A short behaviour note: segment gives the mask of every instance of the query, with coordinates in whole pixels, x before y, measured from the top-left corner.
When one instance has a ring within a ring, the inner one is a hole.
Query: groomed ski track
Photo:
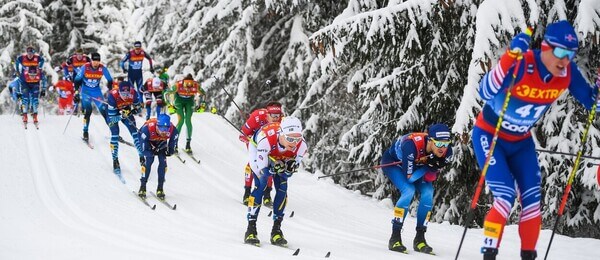
[[[259,248],[242,243],[246,222],[245,217],[246,209],[240,202],[243,191],[243,168],[247,159],[245,146],[237,139],[238,132],[217,115],[205,113],[193,115],[194,131],[192,146],[195,156],[203,161],[199,165],[188,159],[184,165],[174,157],[169,158],[165,192],[170,203],[178,205],[176,210],[170,210],[152,197],[148,197],[149,204],[157,204],[156,210],[151,210],[131,195],[139,186],[140,169],[137,151],[128,145],[119,144],[119,156],[125,185],[113,174],[109,141],[110,131],[100,116],[93,115],[90,127],[90,139],[95,149],[90,149],[81,140],[81,118],[73,117],[64,136],[63,132],[68,116],[40,116],[40,129],[24,129],[18,117],[0,116],[0,129],[3,138],[0,159],[0,231],[0,259],[324,259],[326,252],[331,252],[330,259],[453,259],[463,228],[446,224],[430,224],[426,237],[438,256],[415,253],[412,249],[415,219],[409,216],[402,234],[409,251],[408,255],[387,251],[387,241],[391,231],[392,201],[377,201],[340,187],[327,180],[317,180],[317,176],[301,170],[289,180],[287,212],[295,211],[294,218],[285,218],[282,228],[291,248],[301,248],[299,256],[292,256],[293,250],[273,246],[268,243],[272,221],[267,215],[271,209],[263,208],[258,221],[258,235],[263,245]],[[550,255],[550,259],[595,259],[594,248],[600,248],[600,240],[570,238],[557,235]],[[519,243],[517,226],[507,226],[498,259],[519,259]],[[480,259],[479,249],[482,239],[482,230],[469,230],[459,259]],[[538,245],[538,254],[543,255],[550,236],[550,230],[543,230]],[[156,161],[148,185],[149,192],[156,190]],[[131,142],[131,135],[122,126],[120,136]],[[185,145],[185,126],[179,145]],[[144,120],[136,117],[138,128]]]

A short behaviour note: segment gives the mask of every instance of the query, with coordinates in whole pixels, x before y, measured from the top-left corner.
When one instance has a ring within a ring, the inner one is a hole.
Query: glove
[[[13,93],[13,88],[9,88],[10,95],[14,94]]]
[[[427,165],[433,169],[438,170],[442,168],[447,165],[445,156],[443,159],[432,154],[428,157],[428,158],[426,162]]]
[[[522,33],[517,34],[513,39],[510,44],[510,52],[515,53],[524,53],[528,51],[531,40],[530,33],[529,36],[526,32],[522,32]]]
[[[249,142],[249,140],[247,136],[243,134],[240,134],[239,136],[239,140],[245,143],[246,144],[250,143]]]
[[[122,110],[121,111],[121,117],[124,118],[128,118],[129,116],[132,112],[133,111],[128,109],[124,109]]]
[[[67,76],[64,78],[68,81],[71,81],[72,83],[73,80],[71,76],[69,76],[71,75]]]
[[[74,99],[73,99],[75,103],[79,103],[80,101],[80,95],[78,91],[76,91],[74,95]]]
[[[16,95],[17,99],[21,99],[22,95],[21,93],[17,93]]]
[[[297,172],[299,165],[295,160],[289,160],[285,163],[286,165],[285,172],[288,177],[290,177],[295,173]]]
[[[123,73],[127,73],[128,71],[128,70],[124,68],[123,71]]]
[[[40,94],[40,97],[45,97],[46,93],[45,89],[44,91],[43,89]]]
[[[153,75],[155,72],[154,68],[150,68],[150,71]]]
[[[278,162],[275,162],[272,168],[274,173],[280,175],[284,173],[286,168],[286,167],[285,163],[281,161],[276,161]]]
[[[173,151],[167,150],[166,149],[164,155],[167,157],[171,157],[169,156],[173,155]]]

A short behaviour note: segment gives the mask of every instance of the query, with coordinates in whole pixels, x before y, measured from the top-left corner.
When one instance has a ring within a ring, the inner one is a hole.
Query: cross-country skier
[[[113,80],[109,70],[100,62],[101,58],[100,53],[91,53],[91,62],[84,65],[76,76],[75,79],[75,89],[74,102],[76,103],[81,102],[84,115],[83,138],[86,143],[89,139],[88,129],[92,110],[92,102],[94,103],[98,110],[106,121],[106,111],[104,98],[101,90],[100,83],[103,77],[108,81],[106,86],[109,91],[112,87],[112,82]]]
[[[39,100],[39,96],[44,97],[46,93],[46,78],[42,70],[44,62],[44,58],[36,53],[36,50],[30,46],[26,48],[26,53],[21,55],[16,58],[15,67],[20,83],[16,94],[18,99],[21,98],[21,104],[22,120],[26,125],[28,121],[27,113],[31,112],[32,114],[34,124],[38,123],[37,113]]]
[[[135,120],[133,115],[137,113],[136,108],[140,102],[133,87],[130,82],[124,81],[119,83],[119,88],[110,90],[107,96],[107,120],[111,133],[110,145],[112,154],[113,164],[113,169],[115,173],[120,174],[120,164],[118,159],[119,137],[119,122],[122,122],[126,126],[130,133],[134,142],[135,147],[137,148],[140,159],[140,163],[144,164],[144,159],[138,137],[138,130],[135,124]]]
[[[195,105],[194,104],[196,95],[205,95],[205,91],[201,88],[199,83],[194,80],[192,75],[188,74],[184,79],[176,82],[166,94],[173,94],[175,97],[175,107],[178,118],[177,129],[180,134],[184,123],[186,124],[187,134],[186,145],[184,151],[187,153],[192,153],[190,144],[192,135],[193,128],[191,120],[194,110]]]
[[[67,64],[63,64],[63,72],[68,81],[73,81],[74,78],[79,72],[84,65],[91,62],[91,59],[86,55],[84,53],[83,49],[77,49],[74,54],[67,58],[66,63]]]
[[[166,114],[161,114],[156,118],[152,118],[145,123],[140,129],[139,132],[141,147],[145,158],[145,163],[142,167],[142,175],[140,188],[138,194],[142,198],[146,198],[146,186],[155,157],[156,155],[158,157],[159,163],[157,171],[158,175],[158,183],[156,195],[160,199],[164,199],[165,195],[163,187],[165,180],[165,174],[167,170],[167,164],[166,157],[173,155],[177,149],[175,147],[178,140],[178,132],[175,126],[170,121],[170,117]]]
[[[247,148],[249,145],[249,138],[252,138],[257,131],[266,124],[276,122],[280,122],[282,114],[281,103],[277,102],[271,102],[267,104],[265,108],[256,109],[251,113],[241,129],[244,134],[240,134],[239,139],[246,144]],[[244,188],[243,203],[246,205],[251,192],[251,187],[253,179],[253,175],[249,163],[245,166],[245,183]],[[272,177],[269,177],[266,189],[263,195],[263,204],[266,206],[271,207],[273,203],[271,197],[270,193],[272,189]]]
[[[153,96],[156,101],[156,113],[157,117],[161,112],[163,107],[163,93],[167,88],[167,84],[163,80],[158,77],[154,77],[146,80],[144,84],[141,89],[144,95],[145,100],[146,114],[146,120],[150,119],[151,113],[152,104]]]
[[[521,239],[521,259],[536,259],[536,247],[542,222],[540,207],[541,174],[535,147],[535,143],[530,130],[556,100],[567,90],[589,111],[595,101],[600,81],[595,86],[588,83],[573,60],[578,48],[577,34],[570,23],[563,20],[548,25],[541,46],[541,50],[530,50],[530,36],[526,33],[517,34],[506,53],[502,55],[497,65],[484,76],[480,84],[479,93],[485,104],[475,123],[472,135],[474,150],[479,166],[483,168],[492,143],[494,133],[508,90],[510,95],[496,143],[485,179],[494,197],[494,202],[484,221],[484,237],[482,251],[485,260],[496,259],[506,221],[518,195],[521,206],[519,225],[519,232]],[[513,80],[513,72],[516,76]]]
[[[432,182],[436,179],[440,169],[449,163],[452,157],[451,140],[451,132],[445,124],[435,124],[430,126],[427,133],[412,133],[399,137],[389,149],[384,152],[380,164],[388,164],[401,161],[401,164],[397,165],[382,167],[383,172],[400,192],[400,197],[395,206],[392,222],[392,234],[388,246],[389,250],[406,253],[407,249],[404,245],[401,238],[401,232],[405,218],[408,214],[408,208],[417,190],[421,194],[417,214],[416,236],[412,243],[415,251],[432,254],[433,248],[428,245],[424,235],[426,231],[433,203],[434,188]]]
[[[300,163],[307,150],[307,145],[303,139],[301,121],[295,117],[284,117],[280,123],[275,122],[264,126],[254,135],[253,140],[257,145],[249,145],[249,151],[250,165],[254,175],[255,188],[248,200],[248,214],[247,212],[248,226],[244,238],[245,243],[256,245],[260,244],[257,234],[256,223],[259,213],[264,192],[268,179],[272,174],[274,184],[276,191],[273,208],[273,218],[274,222],[271,233],[271,244],[282,246],[286,246],[287,242],[281,230],[281,224],[284,216],[284,212],[287,201],[287,190],[288,180],[297,170]]]
[[[144,59],[148,59],[150,67],[150,71],[154,74],[153,62],[149,54],[142,49],[142,44],[139,40],[134,43],[134,48],[128,51],[120,62],[120,66],[123,71],[123,73],[127,73],[129,82],[130,82],[134,85],[136,90],[138,93],[140,100],[142,99],[140,89],[144,83],[143,78],[143,63]],[[127,68],[125,66],[125,62],[129,62]]]
[[[54,85],[55,90],[58,94],[58,115],[64,115],[66,111],[69,115],[73,112],[73,108],[74,104],[73,103],[74,87],[72,82],[67,80],[65,75],[61,80],[57,81]],[[61,70],[58,66],[55,72],[59,73]]]

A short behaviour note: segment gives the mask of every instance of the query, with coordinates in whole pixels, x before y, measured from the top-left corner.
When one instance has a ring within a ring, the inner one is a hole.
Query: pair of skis
[[[39,122],[34,122],[34,125],[37,130],[39,130]],[[28,129],[27,124],[28,124],[27,122],[23,122],[24,128],[27,129]]]
[[[177,206],[177,204],[170,204],[166,199],[162,199],[158,198],[156,194],[154,192],[150,192],[151,195],[160,202],[164,205],[172,210],[176,210]],[[147,200],[147,198],[143,198],[138,195],[135,191],[132,191],[134,195],[135,196],[145,205],[149,207],[150,209],[155,210],[156,206],[156,204],[152,204],[152,206]]]
[[[300,252],[300,248],[291,248],[287,246],[289,245],[281,245],[273,244],[274,246],[291,250],[293,251],[292,256],[298,256]],[[261,244],[259,243],[247,243],[247,244],[258,247],[261,247]],[[324,258],[328,258],[331,256],[331,252],[329,250],[324,256]]]
[[[180,153],[184,153],[188,155],[192,160],[198,164],[202,163],[201,162],[201,160],[196,158],[193,153],[194,152],[186,152],[185,150],[181,150],[181,152],[176,152],[175,155],[182,163],[185,163],[187,161],[181,157]]]

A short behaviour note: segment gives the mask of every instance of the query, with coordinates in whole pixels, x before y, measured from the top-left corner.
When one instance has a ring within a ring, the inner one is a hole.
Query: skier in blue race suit
[[[139,142],[137,129],[135,123],[134,115],[141,103],[136,94],[136,92],[128,81],[124,81],[119,83],[118,89],[114,89],[110,90],[107,96],[107,111],[108,123],[111,133],[110,147],[112,152],[113,166],[115,173],[120,174],[120,164],[118,158],[119,136],[119,122],[122,122],[128,129],[131,135],[140,157],[140,163],[143,164],[144,160]]]
[[[154,74],[153,62],[150,56],[142,49],[142,45],[140,41],[136,41],[134,44],[134,49],[128,51],[120,62],[120,66],[123,71],[123,73],[127,73],[129,81],[134,85],[140,99],[142,101],[142,95],[141,88],[144,82],[143,77],[143,60],[148,59],[150,67],[150,71]],[[128,68],[125,68],[125,62],[128,62]]]
[[[101,57],[99,53],[92,53],[91,58],[92,62],[86,64],[81,69],[75,78],[75,90],[74,101],[76,105],[80,100],[81,102],[84,115],[83,138],[87,142],[89,139],[88,129],[92,110],[92,102],[94,103],[98,110],[106,121],[107,118],[104,98],[101,90],[100,83],[103,76],[107,81],[107,89],[112,89],[113,79],[107,67],[100,63]]]
[[[591,109],[596,99],[598,87],[587,83],[576,64],[572,62],[578,48],[577,34],[571,24],[565,20],[548,25],[541,46],[541,50],[529,50],[530,37],[528,33],[519,33],[512,41],[509,48],[502,56],[498,64],[484,76],[480,84],[479,93],[485,104],[475,123],[472,135],[473,147],[478,164],[482,170],[491,147],[496,125],[508,92],[510,96],[498,134],[498,138],[485,176],[486,182],[494,197],[494,202],[484,221],[484,244],[481,251],[485,260],[496,259],[506,221],[518,195],[521,206],[519,225],[519,234],[521,238],[521,259],[531,260],[537,258],[536,247],[542,222],[541,213],[541,175],[533,137],[530,130],[556,100],[567,90],[587,109]]]
[[[16,58],[15,67],[20,83],[18,89],[16,89],[17,97],[21,99],[21,103],[22,121],[26,124],[28,120],[27,113],[32,112],[33,120],[37,125],[38,120],[37,116],[39,100],[39,96],[44,97],[46,90],[46,78],[42,70],[43,65],[45,61],[43,57],[37,54],[34,48],[30,46],[26,48],[26,53],[21,55]]]
[[[17,102],[17,91],[15,91],[19,88],[20,82],[20,81],[18,77],[14,77],[14,78],[8,85],[8,87],[12,101]]]
[[[164,200],[165,196],[164,189],[165,175],[167,171],[167,164],[166,157],[173,155],[176,152],[175,147],[178,141],[178,136],[179,134],[176,128],[170,121],[170,116],[166,114],[161,114],[156,118],[151,118],[140,128],[139,135],[142,151],[146,161],[142,167],[141,185],[137,195],[146,199],[146,184],[150,174],[151,168],[156,156],[158,157],[159,164],[157,169],[158,177],[158,183],[156,195],[159,199]]]
[[[396,204],[392,221],[392,233],[388,246],[389,250],[406,253],[407,249],[403,244],[401,238],[401,232],[405,218],[408,214],[408,208],[417,190],[420,194],[420,198],[417,216],[416,236],[412,243],[415,251],[426,253],[432,253],[433,249],[427,243],[424,236],[431,212],[434,190],[432,182],[436,179],[440,169],[449,163],[452,157],[451,136],[449,128],[443,124],[435,124],[430,126],[427,133],[413,133],[402,136],[394,142],[392,146],[384,152],[381,161],[381,165],[400,162],[402,164],[382,167],[383,172],[400,192],[400,197]]]

